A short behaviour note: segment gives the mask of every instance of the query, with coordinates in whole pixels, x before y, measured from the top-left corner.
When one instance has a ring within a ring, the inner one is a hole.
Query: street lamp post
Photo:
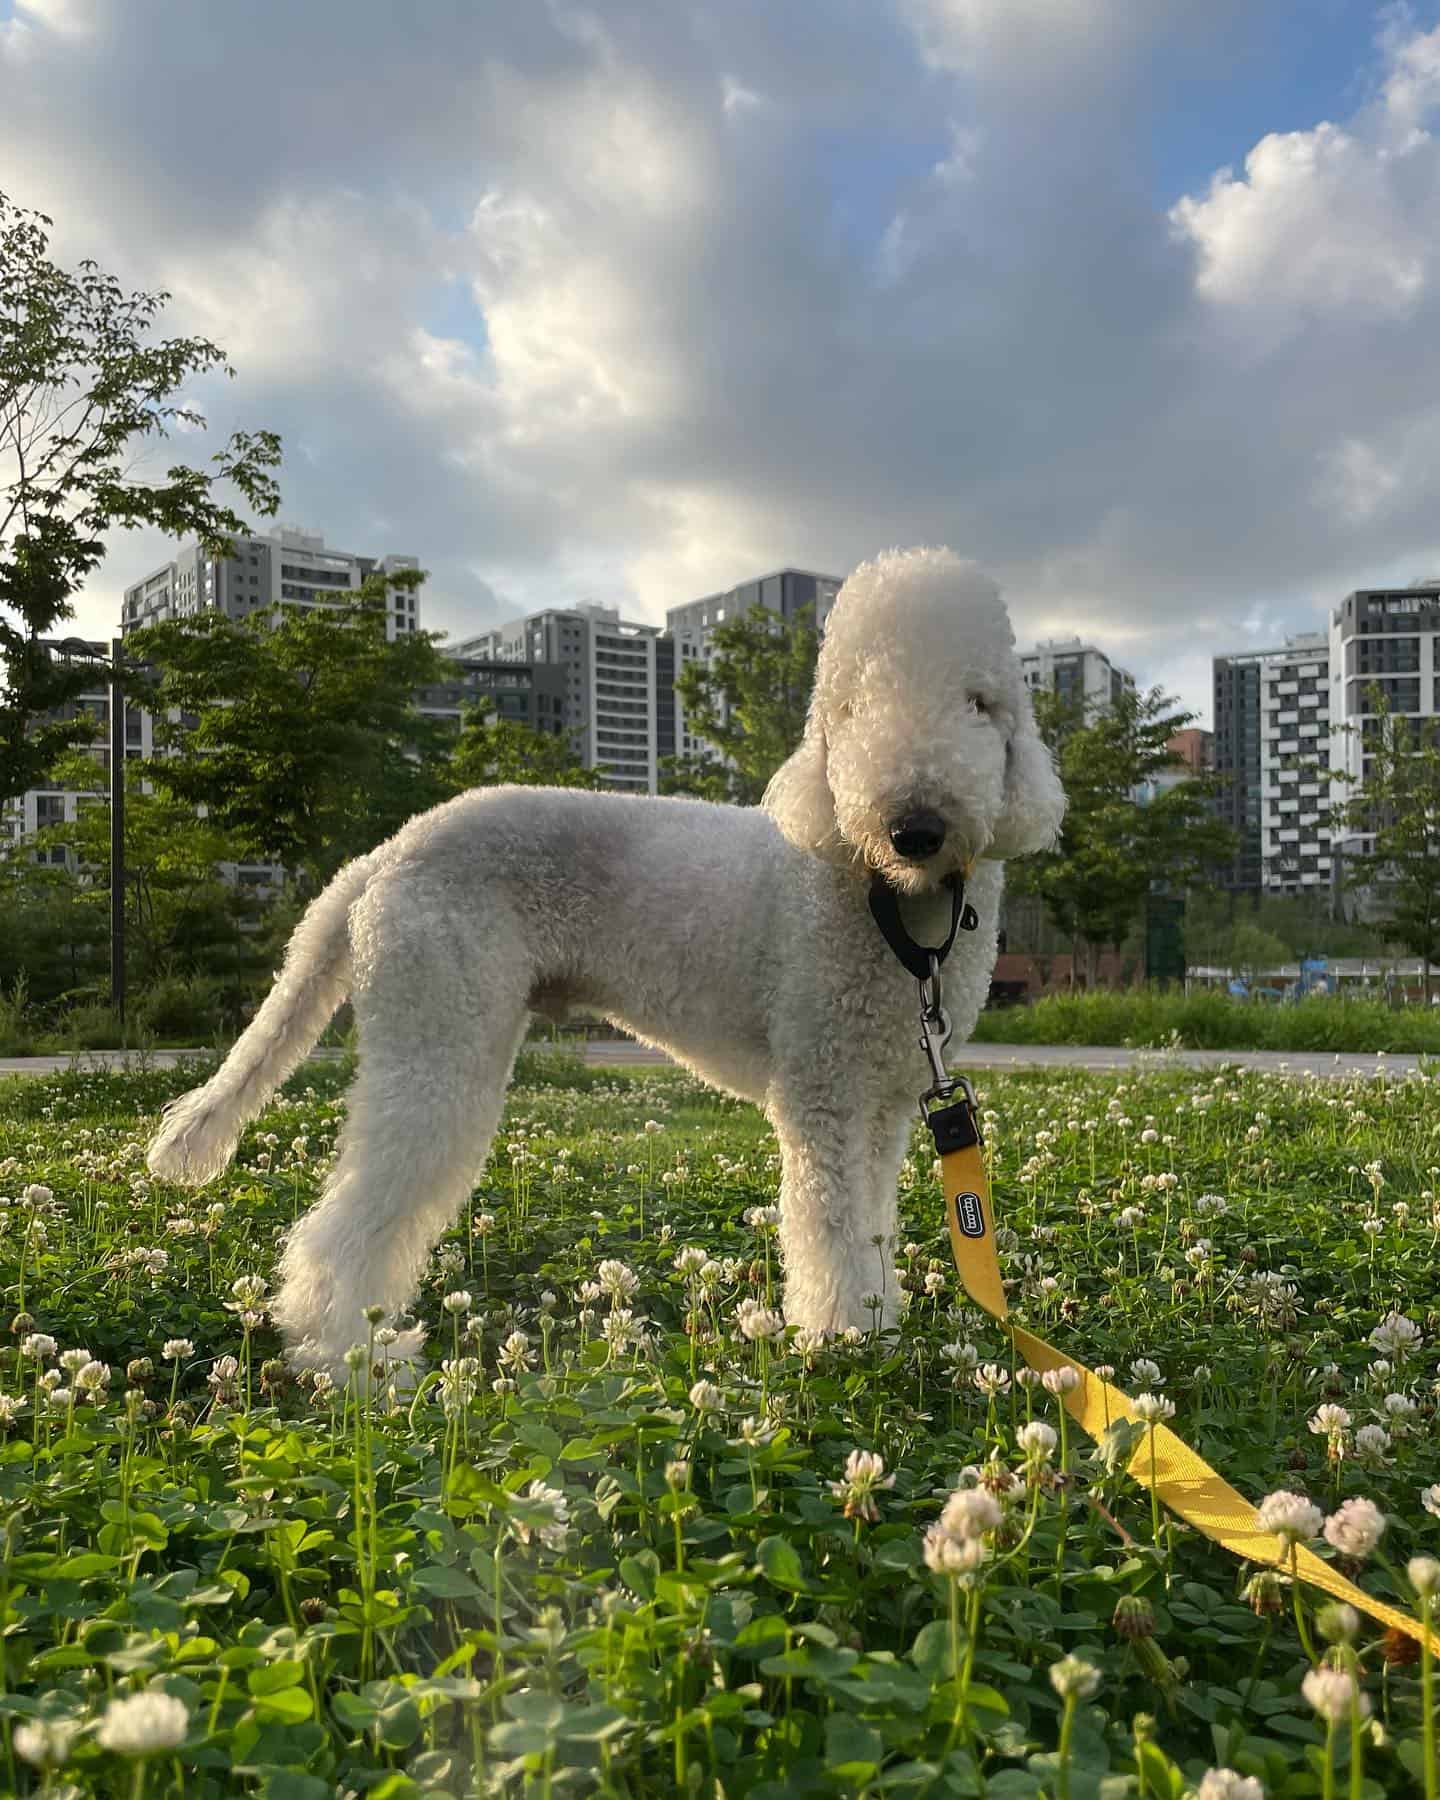
[[[122,639],[112,639],[109,661],[84,639],[66,638],[55,646],[63,655],[85,657],[108,672],[110,846],[110,992],[112,1010],[123,1024],[125,1012],[125,857],[124,852],[125,748],[125,702],[122,684]]]

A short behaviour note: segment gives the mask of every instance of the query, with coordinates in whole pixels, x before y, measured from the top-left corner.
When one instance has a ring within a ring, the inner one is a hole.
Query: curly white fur
[[[905,895],[911,931],[937,942],[949,920],[943,878],[974,861],[966,890],[981,923],[958,940],[945,970],[945,1002],[961,1039],[972,1029],[993,969],[1003,858],[1046,846],[1058,831],[1065,800],[1035,726],[999,589],[947,549],[892,551],[856,569],[840,592],[826,628],[804,742],[771,782],[762,810],[689,801],[510,787],[472,792],[414,819],[383,847],[343,869],[298,926],[273,991],[212,1081],[170,1106],[147,1158],[156,1176],[199,1185],[226,1165],[243,1128],[310,1047],[347,993],[355,1006],[361,1057],[338,1157],[322,1196],[288,1240],[275,1312],[296,1364],[342,1372],[345,1348],[364,1336],[363,1308],[407,1306],[431,1252],[483,1166],[531,1009],[583,1004],[665,1051],[713,1085],[761,1104],[779,1136],[786,1315],[792,1323],[825,1330],[855,1325],[894,1321],[896,1177],[927,1068],[917,1041],[914,984],[882,941],[867,910],[868,877],[878,869]],[[895,824],[921,808],[945,822],[945,845],[924,863],[901,859],[890,842]]]

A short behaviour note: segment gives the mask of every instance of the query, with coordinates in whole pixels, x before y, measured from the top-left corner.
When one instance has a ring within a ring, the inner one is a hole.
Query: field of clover
[[[394,1320],[359,1317],[348,1387],[287,1373],[266,1310],[278,1239],[315,1193],[344,1120],[342,1071],[308,1067],[248,1133],[227,1176],[194,1195],[149,1180],[142,1153],[161,1103],[197,1072],[69,1073],[0,1088],[0,1792],[57,1796],[561,1795],[1147,1797],[1437,1794],[1430,1663],[1417,1644],[1166,1519],[1124,1472],[1130,1449],[1062,1428],[1057,1373],[1032,1382],[992,1323],[956,1298],[931,1150],[918,1129],[903,1176],[901,1241],[876,1249],[908,1297],[901,1330],[825,1341],[786,1331],[779,1314],[775,1144],[759,1115],[672,1072],[616,1075],[537,1054],[525,1057],[489,1167],[433,1262],[415,1310],[429,1331],[429,1372],[413,1392],[387,1379]],[[1440,1322],[1440,1112],[1428,1077],[1338,1082],[1182,1071],[1160,1063],[1128,1079],[1060,1072],[990,1079],[980,1090],[1013,1310],[1165,1417],[1287,1534],[1417,1618],[1440,1590],[1440,1470],[1435,1421]]]

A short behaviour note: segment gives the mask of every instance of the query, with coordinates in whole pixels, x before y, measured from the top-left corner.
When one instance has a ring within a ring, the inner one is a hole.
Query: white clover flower
[[[535,1353],[531,1350],[529,1335],[518,1329],[509,1333],[497,1353],[497,1359],[501,1366],[516,1373],[534,1365]]]
[[[1195,1791],[1195,1800],[1265,1800],[1265,1791],[1259,1778],[1244,1776],[1227,1767],[1207,1769]]]
[[[1174,1417],[1176,1409],[1173,1402],[1165,1396],[1146,1391],[1135,1396],[1132,1402],[1132,1408],[1135,1418],[1144,1423],[1152,1425]]]
[[[236,1311],[254,1311],[260,1307],[268,1291],[268,1283],[257,1275],[244,1275],[236,1279],[231,1286],[231,1300],[225,1303],[227,1310]]]
[[[1416,1402],[1408,1396],[1400,1393],[1387,1393],[1382,1399],[1382,1407],[1392,1420],[1401,1423],[1407,1422],[1415,1416],[1418,1410]]]
[[[1420,1495],[1422,1506],[1433,1516],[1440,1516],[1440,1483],[1435,1483],[1421,1490]]]
[[[1375,1464],[1383,1462],[1390,1450],[1392,1441],[1389,1432],[1382,1426],[1373,1423],[1358,1427],[1354,1439],[1355,1451],[1360,1460]]]
[[[530,1483],[525,1496],[529,1500],[542,1506],[550,1514],[547,1522],[533,1528],[543,1544],[554,1551],[564,1548],[569,1517],[568,1502],[562,1491],[548,1486],[538,1479]],[[529,1544],[532,1527],[516,1518],[515,1527],[522,1541]]]
[[[1321,1510],[1303,1496],[1286,1490],[1279,1490],[1265,1497],[1257,1509],[1257,1526],[1263,1532],[1278,1536],[1288,1548],[1298,1541],[1312,1539],[1320,1535],[1325,1520]]]
[[[62,1352],[58,1358],[61,1369],[67,1374],[73,1375],[93,1360],[91,1353],[88,1348],[76,1347]]]
[[[781,1221],[781,1208],[777,1205],[752,1206],[744,1212],[744,1222],[752,1229],[763,1232],[777,1228]]]
[[[474,1216],[473,1231],[477,1237],[485,1237],[493,1232],[497,1224],[496,1216],[492,1213],[482,1211]]]
[[[602,1320],[602,1332],[613,1354],[623,1353],[628,1347],[642,1345],[646,1338],[647,1321],[637,1318],[630,1309],[617,1308]]]
[[[22,1340],[20,1350],[22,1356],[34,1361],[45,1361],[55,1356],[57,1351],[57,1342],[52,1336],[42,1333],[31,1333]]]
[[[1164,1385],[1164,1377],[1159,1367],[1153,1360],[1146,1358],[1135,1358],[1130,1365],[1130,1376],[1132,1380],[1148,1389],[1153,1390]]]
[[[639,1278],[628,1265],[616,1259],[607,1259],[600,1264],[596,1272],[596,1281],[600,1291],[611,1299],[612,1303],[617,1305],[633,1296],[639,1285]]]
[[[1010,1387],[1010,1376],[1002,1366],[990,1362],[979,1366],[975,1371],[973,1379],[978,1390],[989,1398],[1004,1394]]]
[[[74,1374],[74,1384],[77,1390],[94,1395],[99,1395],[111,1379],[111,1371],[109,1365],[97,1360],[91,1360]]]
[[[1074,1366],[1066,1364],[1052,1370],[1045,1371],[1042,1376],[1042,1384],[1046,1392],[1055,1396],[1060,1396],[1075,1390],[1080,1384],[1080,1373]]]
[[[689,1391],[688,1399],[691,1405],[697,1412],[704,1413],[719,1412],[723,1406],[723,1395],[720,1388],[709,1380],[701,1379],[695,1382]]]
[[[984,1487],[958,1489],[950,1495],[937,1523],[939,1528],[946,1536],[957,1539],[975,1539],[995,1529],[1002,1521],[1003,1511],[995,1496]]]
[[[1357,1708],[1362,1718],[1368,1715],[1370,1708],[1369,1698],[1359,1691],[1351,1675],[1346,1671],[1325,1666],[1308,1670],[1302,1681],[1302,1691],[1306,1700],[1318,1714],[1328,1722],[1335,1723],[1348,1719]]]
[[[217,1396],[223,1397],[233,1392],[237,1387],[240,1368],[238,1360],[232,1355],[226,1355],[216,1359],[207,1377],[208,1384],[215,1389]]]
[[[143,1757],[160,1754],[178,1747],[185,1739],[189,1725],[189,1714],[183,1702],[171,1695],[148,1690],[111,1701],[96,1732],[97,1740],[104,1749],[126,1756]]]
[[[1418,1350],[1423,1340],[1418,1325],[1399,1311],[1393,1311],[1371,1332],[1369,1341],[1374,1348],[1402,1359]]]
[[[927,1528],[922,1543],[922,1553],[927,1566],[934,1571],[948,1576],[970,1573],[981,1565],[985,1558],[985,1547],[981,1538],[963,1538],[949,1535],[937,1520]]]
[[[785,1328],[784,1316],[777,1311],[752,1304],[740,1311],[737,1320],[741,1334],[749,1341],[753,1342],[763,1338],[771,1341],[783,1335]]]
[[[706,1251],[697,1246],[686,1246],[680,1250],[674,1259],[673,1266],[678,1273],[687,1276],[697,1274],[705,1265],[709,1259]]]
[[[174,1338],[165,1341],[162,1348],[162,1359],[166,1361],[178,1361],[194,1355],[194,1343],[187,1338]]]
[[[1349,1498],[1325,1521],[1323,1530],[1326,1541],[1343,1554],[1350,1557],[1360,1559],[1368,1556],[1378,1544],[1386,1527],[1385,1515],[1373,1502],[1364,1498]]]
[[[879,1515],[873,1496],[877,1490],[894,1488],[894,1474],[885,1476],[883,1458],[876,1453],[856,1449],[848,1455],[841,1480],[828,1483],[834,1498],[842,1501],[844,1517],[876,1522]]]
[[[1087,1699],[1094,1695],[1100,1684],[1100,1670],[1082,1658],[1072,1654],[1051,1665],[1048,1672],[1052,1687],[1062,1699],[1076,1698]]]
[[[13,1742],[16,1753],[25,1761],[47,1772],[61,1768],[69,1758],[72,1747],[82,1728],[78,1720],[66,1718],[49,1718],[17,1724],[14,1729]]]
[[[470,1292],[465,1290],[456,1290],[444,1296],[442,1306],[445,1311],[453,1315],[470,1312],[472,1306],[472,1297]]]
[[[1333,1403],[1320,1406],[1308,1421],[1308,1428],[1313,1434],[1336,1438],[1342,1436],[1350,1427],[1351,1415],[1345,1407]]]
[[[1420,1555],[1410,1558],[1407,1564],[1407,1576],[1416,1593],[1426,1598],[1433,1597],[1440,1588],[1440,1561],[1428,1556]]]
[[[1016,1442],[1030,1461],[1045,1462],[1054,1450],[1058,1440],[1055,1430],[1044,1421],[1032,1420],[1020,1428],[1016,1435]]]

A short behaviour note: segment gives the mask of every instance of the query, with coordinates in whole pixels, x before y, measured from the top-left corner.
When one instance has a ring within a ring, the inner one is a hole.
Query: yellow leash
[[[939,1154],[951,1246],[962,1284],[972,1300],[1001,1325],[1029,1366],[1041,1372],[1069,1365],[1080,1375],[1078,1385],[1060,1398],[1081,1429],[1097,1440],[1114,1421],[1135,1419],[1131,1400],[1121,1391],[1039,1337],[1010,1322],[999,1267],[990,1192],[972,1094],[967,1084],[946,1079],[925,1098],[943,1097],[948,1103],[932,1111],[921,1105]],[[1415,1618],[1370,1596],[1303,1545],[1291,1550],[1277,1537],[1258,1528],[1256,1509],[1165,1424],[1141,1425],[1146,1434],[1128,1464],[1128,1473],[1185,1521],[1238,1556],[1291,1573],[1393,1629],[1422,1640],[1424,1629]],[[1430,1632],[1432,1649],[1440,1652],[1440,1633]]]

